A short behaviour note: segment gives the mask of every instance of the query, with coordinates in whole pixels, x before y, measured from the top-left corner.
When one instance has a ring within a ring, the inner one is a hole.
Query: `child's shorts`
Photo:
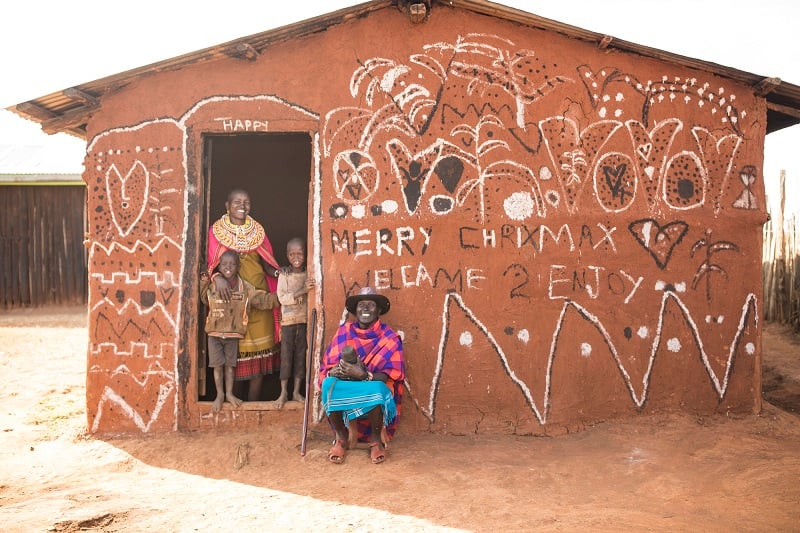
[[[213,336],[208,336],[208,347],[209,367],[214,368],[224,366],[230,366],[235,367],[237,364],[239,338],[224,338]]]

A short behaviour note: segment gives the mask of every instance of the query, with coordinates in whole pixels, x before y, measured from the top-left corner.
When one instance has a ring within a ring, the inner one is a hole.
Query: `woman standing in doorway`
[[[221,276],[213,276],[223,253],[228,250],[236,251],[240,257],[240,276],[258,289],[274,293],[277,286],[277,277],[280,267],[274,257],[272,247],[263,227],[250,216],[250,196],[245,190],[235,189],[229,193],[226,204],[226,213],[211,225],[208,236],[208,270],[215,284],[215,290],[225,299],[230,297],[230,290]],[[278,370],[280,366],[279,324],[280,308],[269,310],[251,309],[245,337],[239,341],[239,354],[235,375],[236,381],[249,381],[248,401],[260,401],[263,377]]]

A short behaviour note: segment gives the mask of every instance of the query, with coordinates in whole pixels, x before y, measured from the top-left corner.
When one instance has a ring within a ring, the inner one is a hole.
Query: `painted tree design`
[[[484,167],[482,161],[489,153],[499,149],[511,152],[509,145],[503,140],[496,137],[495,132],[506,128],[500,119],[492,115],[484,115],[474,127],[464,123],[453,128],[450,133],[452,137],[462,140],[462,144],[474,147],[474,153],[470,154],[452,145],[453,149],[459,151],[458,157],[472,165],[476,171],[473,178],[465,180],[456,192],[457,205],[463,206],[473,194],[477,220],[483,224],[486,220],[486,182],[491,179],[499,178],[522,185],[526,191],[531,193],[531,210],[541,217],[545,217],[546,209],[536,178],[527,167],[511,160],[505,159],[492,162]]]
[[[692,280],[692,288],[696,290],[700,282],[705,278],[705,288],[706,300],[710,302],[711,298],[711,274],[716,273],[720,274],[727,278],[727,273],[722,266],[712,261],[713,256],[724,251],[732,251],[736,252],[740,251],[739,246],[732,242],[723,240],[719,241],[713,241],[711,237],[713,230],[707,229],[704,237],[695,242],[691,249],[690,256],[694,257],[695,253],[702,250],[705,257],[698,268]]]

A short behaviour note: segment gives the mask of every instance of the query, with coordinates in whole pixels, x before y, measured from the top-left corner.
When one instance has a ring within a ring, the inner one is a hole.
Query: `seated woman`
[[[357,320],[340,325],[326,351],[320,367],[319,379],[323,407],[335,432],[335,440],[328,457],[331,462],[340,464],[344,461],[346,450],[356,440],[369,443],[371,461],[376,464],[381,463],[386,459],[386,445],[398,426],[405,373],[402,342],[398,334],[378,318],[390,309],[389,299],[379,294],[371,287],[363,287],[358,294],[347,298],[345,306],[349,312],[355,315]],[[353,349],[359,359],[351,364],[341,356]]]

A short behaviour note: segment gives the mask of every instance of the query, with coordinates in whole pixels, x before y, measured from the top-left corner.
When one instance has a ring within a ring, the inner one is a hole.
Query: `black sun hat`
[[[388,312],[390,308],[390,302],[388,298],[378,293],[375,288],[369,286],[361,288],[357,294],[347,297],[345,305],[346,309],[352,314],[356,314],[356,307],[359,301],[366,300],[374,301],[378,305],[379,315],[382,315]]]

